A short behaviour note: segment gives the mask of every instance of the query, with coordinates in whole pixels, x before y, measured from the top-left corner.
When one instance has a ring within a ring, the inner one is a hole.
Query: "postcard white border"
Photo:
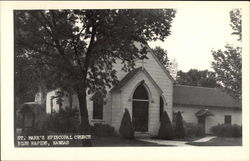
[[[146,1],[127,1],[129,2],[122,1],[118,2],[112,1],[56,1],[0,1],[1,13],[1,95],[1,148],[2,160],[193,160],[242,160],[249,160],[249,75],[249,2],[194,2],[176,1],[178,2]],[[13,9],[20,9],[73,9],[81,8],[90,9],[113,8],[173,8],[180,9],[187,7],[217,7],[242,8],[243,24],[243,108],[243,147],[106,147],[76,148],[72,147],[68,148],[14,148],[13,115],[13,62]]]

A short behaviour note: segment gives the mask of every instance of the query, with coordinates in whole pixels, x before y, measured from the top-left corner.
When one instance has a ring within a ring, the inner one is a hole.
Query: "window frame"
[[[103,108],[104,104],[102,100],[102,102],[98,102],[94,100],[93,101],[93,106],[92,119],[95,120],[103,120]],[[97,115],[96,113],[97,111]]]
[[[231,126],[232,122],[232,115],[225,115],[224,118],[224,124],[230,124]]]

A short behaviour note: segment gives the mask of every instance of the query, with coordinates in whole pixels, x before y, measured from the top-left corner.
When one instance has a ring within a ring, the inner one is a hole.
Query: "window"
[[[225,124],[231,124],[231,115],[225,115]]]
[[[103,119],[103,103],[97,102],[98,101],[94,101],[93,104],[93,119]]]
[[[143,84],[142,82],[136,89],[133,95],[133,99],[149,100],[148,99],[148,94],[146,93],[148,93]]]
[[[164,107],[164,103],[162,97],[160,97],[160,110],[159,108],[160,112],[159,115],[160,113],[160,117],[159,117],[161,121],[161,118],[163,113]]]
[[[103,107],[104,103],[103,96],[100,92],[97,92],[97,94],[96,92],[92,98],[93,102],[93,119],[103,119]]]

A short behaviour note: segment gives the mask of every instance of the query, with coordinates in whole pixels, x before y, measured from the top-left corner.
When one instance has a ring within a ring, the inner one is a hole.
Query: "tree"
[[[217,83],[216,78],[216,74],[214,72],[206,70],[203,70],[191,69],[187,72],[178,71],[177,74],[176,83],[182,85],[198,86],[205,87],[213,88],[221,86]]]
[[[65,90],[74,90],[77,94],[79,102],[81,121],[81,129],[83,134],[90,134],[90,127],[88,119],[88,113],[86,101],[86,95],[101,91],[105,96],[107,88],[117,83],[116,71],[113,66],[117,59],[121,59],[126,71],[132,69],[135,65],[134,61],[137,59],[142,59],[146,58],[147,48],[147,41],[158,40],[164,40],[170,33],[171,22],[175,16],[175,10],[170,9],[164,10],[120,10],[116,9],[114,10],[28,10],[18,10],[14,12],[15,52],[15,58],[23,58],[31,63],[31,72],[39,71],[42,77],[39,77],[47,88],[60,87]],[[141,43],[141,47],[136,46],[136,42]]]
[[[236,47],[232,45],[227,44],[224,51],[220,49],[218,50],[212,50],[212,54],[214,58],[214,62],[212,62],[212,66],[215,71],[217,75],[217,79],[222,85],[226,92],[227,92],[236,99],[241,100],[242,96],[242,60],[241,55],[242,51],[242,47],[236,46]],[[233,30],[232,34],[235,34],[239,36],[239,41],[241,41],[242,33],[241,14],[241,10],[239,9],[235,9],[231,11],[230,12],[231,24],[230,24]]]
[[[180,138],[184,138],[185,136],[185,132],[183,124],[183,119],[180,111],[179,110],[176,116],[175,128],[174,135],[175,133],[175,137]]]
[[[178,64],[175,58],[171,59],[170,58],[170,63],[167,69],[168,69],[168,70],[173,78],[176,79],[177,74],[178,70]]]
[[[130,115],[128,109],[126,108],[122,119],[121,122],[121,124],[119,130],[120,135],[124,138],[129,139],[133,139],[134,137],[134,131]]]
[[[173,76],[175,79],[177,72],[177,70],[178,66],[176,60],[174,59],[171,61],[169,60],[167,55],[167,51],[162,48],[158,46],[157,46],[153,49],[152,49],[154,53],[157,57],[158,59],[166,69],[170,72],[171,76]]]
[[[160,139],[163,139],[170,140],[174,138],[173,129],[172,124],[171,126],[171,122],[168,115],[166,111],[165,110],[161,118],[160,127],[158,132],[158,136],[156,136]]]
[[[238,40],[241,41],[242,39],[242,20],[241,9],[234,9],[230,11],[230,17],[231,23],[230,25],[234,31],[232,34],[235,35],[239,36]]]
[[[161,46],[157,46],[153,49],[152,49],[154,53],[157,57],[160,62],[162,63],[165,68],[167,68],[169,66],[170,62],[167,55],[167,51],[160,47]]]
[[[240,99],[241,99],[242,83],[242,79],[241,68],[242,70],[241,61],[241,47],[236,47],[236,48],[229,45],[227,45],[225,51],[220,50],[214,51],[212,51],[213,56],[214,58],[214,62],[212,62],[212,66],[215,71],[217,75],[217,80],[221,82],[222,82],[223,88],[231,95],[235,98]]]

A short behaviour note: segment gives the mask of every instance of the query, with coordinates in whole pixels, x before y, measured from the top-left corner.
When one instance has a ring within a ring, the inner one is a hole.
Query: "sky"
[[[230,18],[229,11],[232,9],[226,8],[215,8],[187,8],[177,9],[177,13],[171,28],[171,35],[163,42],[159,41],[153,42],[149,42],[150,47],[154,48],[155,46],[159,46],[167,50],[168,56],[170,59],[175,59],[178,65],[178,69],[186,72],[191,69],[196,69],[203,70],[207,69],[213,71],[211,67],[211,63],[213,60],[211,50],[216,49],[223,49],[227,43],[232,44],[237,43],[237,37],[231,34],[233,30],[231,29],[230,24]]]

